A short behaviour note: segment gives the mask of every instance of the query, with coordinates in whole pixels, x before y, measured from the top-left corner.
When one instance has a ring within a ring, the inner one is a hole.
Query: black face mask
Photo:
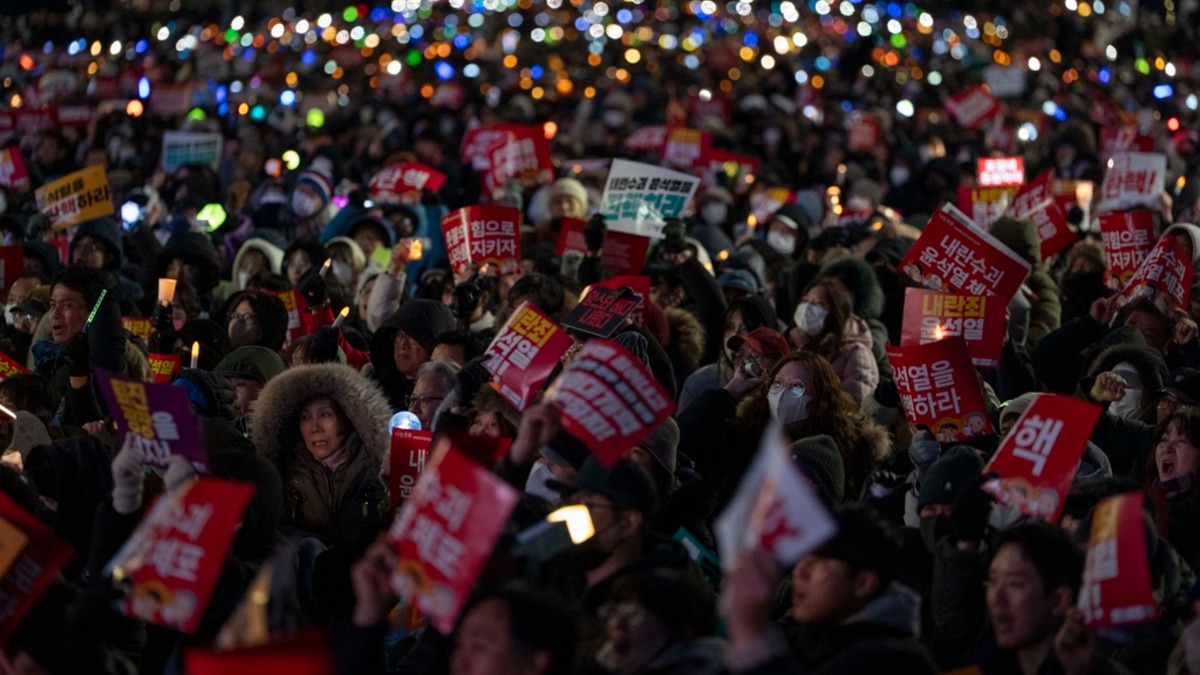
[[[935,515],[936,516],[921,516],[919,528],[922,539],[928,551],[932,554],[936,554],[936,546],[938,542],[951,534],[953,527],[953,522],[949,516]]]

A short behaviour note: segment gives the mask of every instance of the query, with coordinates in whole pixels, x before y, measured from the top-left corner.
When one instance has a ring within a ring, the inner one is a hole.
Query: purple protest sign
[[[125,379],[97,367],[94,372],[100,392],[116,425],[118,434],[123,446],[129,436],[142,454],[144,464],[165,469],[172,455],[182,456],[198,468],[203,469],[207,466],[206,454],[201,443],[198,428],[185,391],[181,387],[165,384],[154,384]]]

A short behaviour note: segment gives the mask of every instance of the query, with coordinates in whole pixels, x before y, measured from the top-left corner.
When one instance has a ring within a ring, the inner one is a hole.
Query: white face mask
[[[12,308],[16,307],[16,303],[7,303],[2,306],[2,309],[5,323],[10,326],[14,325],[14,320],[13,315],[9,312]]]
[[[807,392],[798,398],[782,391],[768,393],[768,402],[772,419],[785,427],[808,419],[809,415],[808,407],[811,400]]]
[[[309,218],[316,214],[321,208],[321,200],[304,192],[296,191],[291,195],[291,206],[294,213],[301,218]]]
[[[1124,397],[1110,404],[1109,408],[1109,412],[1118,417],[1126,419],[1132,419],[1138,414],[1141,404],[1142,391],[1137,389],[1127,388]]]
[[[898,186],[906,184],[910,179],[911,173],[909,168],[900,166],[893,166],[889,172],[889,181],[892,186]]]
[[[825,329],[828,310],[812,303],[802,302],[797,307],[793,317],[797,327],[807,335],[813,337],[817,336]]]
[[[784,255],[789,255],[793,254],[795,250],[796,240],[795,235],[788,233],[772,231],[767,233],[767,243],[777,252]]]
[[[562,495],[548,486],[547,482],[555,478],[544,461],[538,461],[534,465],[526,482],[525,493],[542,498],[552,503],[558,503],[561,499]]]
[[[737,353],[733,350],[726,344],[724,347],[724,351],[725,355],[731,364],[736,362]]]
[[[701,219],[707,224],[711,226],[719,226],[724,224],[728,216],[728,206],[720,202],[709,202],[702,207],[700,211]]]
[[[238,271],[236,277],[236,286],[238,290],[244,290],[247,286],[253,276],[251,273],[243,271]]]
[[[353,274],[350,266],[343,262],[335,260],[331,265],[331,271],[336,280],[343,286],[347,285],[351,283]]]

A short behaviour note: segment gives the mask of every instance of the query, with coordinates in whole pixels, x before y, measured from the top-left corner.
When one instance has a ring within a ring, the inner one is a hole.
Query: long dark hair
[[[802,293],[802,298],[811,290],[819,288],[824,291],[828,307],[828,311],[823,332],[814,338],[814,343],[810,348],[831,360],[840,352],[845,331],[853,312],[853,300],[848,290],[842,282],[833,277],[823,277],[812,282]]]
[[[1186,437],[1196,449],[1200,451],[1200,410],[1192,407],[1186,407],[1174,413],[1164,420],[1156,429],[1154,435],[1154,444],[1148,456],[1145,471],[1148,483],[1153,484],[1158,476],[1158,470],[1156,458],[1157,446],[1169,430],[1174,426],[1180,434]]]

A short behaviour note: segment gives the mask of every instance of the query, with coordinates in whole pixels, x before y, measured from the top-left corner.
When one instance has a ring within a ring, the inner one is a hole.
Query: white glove
[[[168,493],[174,492],[178,487],[189,480],[196,475],[196,471],[189,460],[179,455],[172,455],[168,462],[168,467],[163,477],[165,488]]]
[[[114,459],[111,466],[114,483],[112,502],[114,509],[119,513],[126,515],[134,513],[141,507],[143,496],[143,464],[142,453],[134,447],[132,434],[128,434],[121,449]]]

